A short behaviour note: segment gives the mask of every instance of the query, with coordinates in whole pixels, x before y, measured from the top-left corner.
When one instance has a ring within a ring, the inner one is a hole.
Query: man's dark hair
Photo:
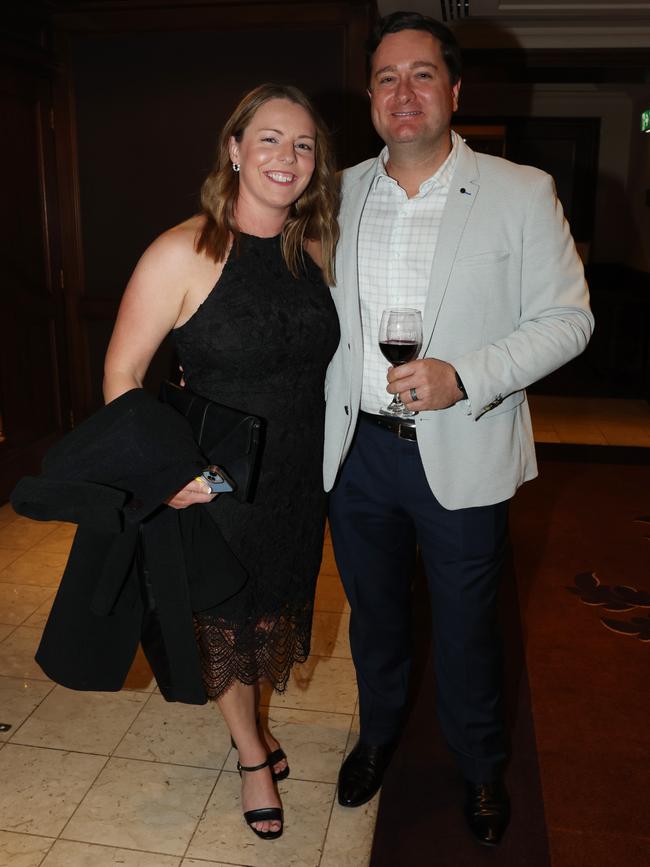
[[[451,30],[443,24],[435,19],[415,12],[397,11],[378,19],[366,44],[368,77],[370,75],[373,56],[382,39],[388,34],[395,33],[405,30],[418,30],[430,33],[441,45],[441,53],[447,67],[452,87],[460,80],[462,72],[462,61],[460,48]]]

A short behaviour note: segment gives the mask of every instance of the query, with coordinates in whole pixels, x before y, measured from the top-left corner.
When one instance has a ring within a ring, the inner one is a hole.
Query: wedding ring
[[[415,387],[414,387],[410,389],[410,394],[412,401],[417,401],[418,399],[417,393]]]

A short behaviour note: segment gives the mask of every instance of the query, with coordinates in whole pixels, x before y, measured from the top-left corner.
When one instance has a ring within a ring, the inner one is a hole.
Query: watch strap
[[[457,371],[454,369],[456,384],[458,388],[462,393],[462,399],[468,399],[467,393],[463,383]]]

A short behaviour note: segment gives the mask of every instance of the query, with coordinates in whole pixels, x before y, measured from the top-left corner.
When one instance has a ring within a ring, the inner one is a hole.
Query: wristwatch
[[[457,371],[455,370],[455,376],[456,384],[458,388],[462,393],[462,399],[468,399],[467,393],[463,383]]]

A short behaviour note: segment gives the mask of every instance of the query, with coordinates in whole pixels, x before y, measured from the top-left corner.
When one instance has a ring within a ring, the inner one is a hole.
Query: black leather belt
[[[382,415],[368,413],[364,411],[360,411],[360,419],[366,422],[380,427],[397,435],[399,438],[411,441],[416,441],[416,432],[415,421],[400,419]]]

